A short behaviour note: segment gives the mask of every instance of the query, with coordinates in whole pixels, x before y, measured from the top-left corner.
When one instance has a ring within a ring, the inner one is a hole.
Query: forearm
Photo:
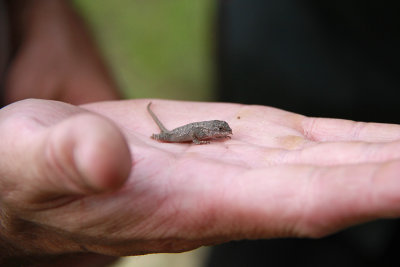
[[[45,37],[50,35],[58,28],[60,28],[59,21],[72,22],[79,18],[70,6],[69,1],[65,0],[8,0],[8,4],[10,13],[11,25],[12,26],[11,30],[13,37],[14,44],[19,45],[25,40],[30,38]]]
[[[79,104],[96,101],[113,100],[121,98],[117,86],[100,53],[86,25],[69,1],[65,0],[14,0],[8,2],[10,11],[12,41],[14,53],[6,83],[6,99],[8,103],[27,98],[38,98],[58,100],[75,104]]]

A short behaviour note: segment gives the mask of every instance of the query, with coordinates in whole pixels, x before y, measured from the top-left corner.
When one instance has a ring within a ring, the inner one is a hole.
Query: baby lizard
[[[196,144],[207,144],[211,142],[205,140],[213,139],[222,138],[230,138],[232,131],[227,122],[218,120],[205,121],[199,122],[190,123],[180,127],[174,129],[170,131],[165,128],[158,118],[153,112],[150,107],[152,103],[150,102],[147,106],[147,110],[162,132],[159,134],[154,134],[150,137],[156,140],[167,142],[192,142]]]

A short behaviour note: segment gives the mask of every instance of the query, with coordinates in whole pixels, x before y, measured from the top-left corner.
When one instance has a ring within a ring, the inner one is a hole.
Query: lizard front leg
[[[197,135],[193,133],[191,136],[192,140],[192,142],[198,145],[203,144],[209,144],[210,142],[211,141],[199,140],[197,136],[195,136]]]

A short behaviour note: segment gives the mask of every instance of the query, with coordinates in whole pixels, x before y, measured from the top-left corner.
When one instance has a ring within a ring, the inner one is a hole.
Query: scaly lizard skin
[[[154,134],[150,137],[156,140],[167,142],[192,142],[196,144],[206,144],[210,143],[209,139],[230,138],[229,134],[232,134],[232,131],[227,122],[218,120],[205,121],[199,122],[190,123],[172,130],[171,131],[167,130],[150,108],[151,102],[147,105],[147,110],[162,132],[159,134]]]

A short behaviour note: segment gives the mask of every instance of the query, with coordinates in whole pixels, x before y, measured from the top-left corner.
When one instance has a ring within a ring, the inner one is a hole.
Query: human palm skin
[[[176,252],[189,250],[199,246],[219,243],[231,240],[285,237],[321,237],[355,224],[379,218],[391,218],[400,216],[400,169],[399,152],[400,126],[329,119],[311,118],[269,107],[219,103],[201,103],[153,100],[153,108],[167,127],[174,128],[190,122],[214,119],[227,120],[233,131],[232,139],[215,141],[207,145],[160,143],[149,137],[159,130],[145,109],[150,100],[99,102],[78,107],[60,102],[41,100],[25,100],[0,109],[0,138],[8,145],[1,147],[2,161],[0,165],[2,223],[0,233],[5,241],[2,246],[13,245],[16,255],[25,253],[60,254],[74,252],[93,252],[109,255],[134,255],[158,252]]]

